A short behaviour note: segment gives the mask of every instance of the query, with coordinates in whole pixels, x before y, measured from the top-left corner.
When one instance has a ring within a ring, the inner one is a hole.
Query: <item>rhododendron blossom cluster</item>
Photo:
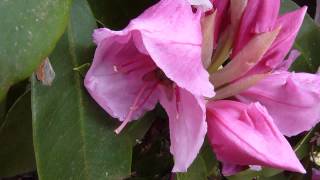
[[[97,47],[92,65],[85,78],[85,85],[89,93],[101,107],[113,117],[119,119],[122,123],[115,131],[118,135],[130,121],[137,120],[146,112],[155,108],[156,104],[160,103],[168,115],[170,132],[171,152],[174,158],[173,172],[185,172],[197,156],[207,135],[217,159],[223,163],[223,174],[230,175],[250,166],[270,167],[303,173],[306,173],[285,136],[293,136],[310,129],[317,124],[320,117],[320,76],[315,74],[288,72],[289,67],[299,55],[298,51],[291,49],[306,12],[306,6],[285,14],[279,14],[280,0],[215,0],[211,2],[206,0],[162,0],[131,21],[127,27],[120,31],[115,31],[105,28],[96,29],[92,36]]]

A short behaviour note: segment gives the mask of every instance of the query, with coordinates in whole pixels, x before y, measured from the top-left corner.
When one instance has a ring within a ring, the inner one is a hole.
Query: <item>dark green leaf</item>
[[[297,155],[299,159],[302,159],[309,155],[310,151],[310,141],[313,136],[314,136],[314,131],[315,133],[316,129],[319,129],[319,126],[318,126],[314,128],[309,131],[298,143],[295,147],[296,148],[294,148]]]
[[[275,176],[269,177],[260,177],[259,180],[288,180],[288,177],[286,177],[282,174],[280,174]]]
[[[2,123],[3,123],[5,114],[6,114],[6,100],[1,101],[3,102],[0,101],[0,127]]]
[[[51,52],[59,38],[63,33],[67,22],[71,0],[2,0],[0,3],[0,33],[0,102],[11,85],[30,76],[44,58]]]
[[[17,100],[19,98],[28,91],[30,91],[30,84],[28,80],[27,80],[20,82],[11,87],[7,95],[4,100],[0,101],[0,125],[1,127],[1,123],[6,119],[4,119],[7,112]]]
[[[201,180],[201,179],[205,180],[209,177],[217,178],[220,176],[219,169],[219,163],[215,157],[214,155],[211,147],[207,141],[206,140],[200,152],[197,157],[197,158],[188,169],[189,170],[185,173],[178,173],[177,175],[177,179],[180,180],[192,180],[196,179]]]
[[[148,179],[161,179],[171,174],[173,163],[173,159],[170,153],[169,149],[170,145],[169,138],[169,134],[168,121],[158,116],[162,114],[160,108],[156,108],[156,112],[157,118],[153,124],[151,128],[146,135],[134,148],[132,168],[133,170],[133,179],[141,178]]]
[[[320,27],[316,25],[312,18],[311,18],[307,13],[303,24],[297,37],[296,41],[294,45],[294,48],[298,49],[301,53],[301,55],[296,62],[292,65],[292,70],[298,71],[309,72],[316,72],[320,64],[320,50],[319,52],[320,46]],[[300,7],[293,2],[294,1],[288,0],[282,0],[282,7],[281,11],[286,12],[295,10],[299,8]]]
[[[133,175],[147,179],[157,179],[171,173],[173,161],[172,157],[169,151],[169,142],[164,139],[160,137],[157,137],[156,140],[149,143],[139,145],[135,148],[133,166]]]
[[[30,96],[30,92],[28,92],[21,96],[16,102],[9,110],[5,118],[4,122],[0,128],[0,177],[12,176],[23,173],[31,171],[35,169],[35,162],[33,146],[32,137],[32,120],[31,111]]]
[[[153,4],[154,4],[159,0],[104,0],[88,0],[89,3],[98,22],[107,27],[113,29],[120,29],[125,27],[131,19],[137,16],[145,10],[145,9]]]
[[[32,82],[32,101],[34,136],[34,141],[39,178],[44,180],[69,179],[83,179],[87,180],[104,179],[122,179],[131,173],[132,144],[127,135],[123,133],[118,137],[113,131],[118,125],[116,121],[110,118],[89,96],[86,92],[83,86],[83,79],[80,73],[73,70],[74,68],[91,61],[93,55],[92,52],[91,33],[95,27],[95,21],[85,0],[74,0],[71,17],[67,31],[57,46],[50,58],[53,68],[56,73],[56,77],[51,87],[44,86],[33,77]]]
[[[197,158],[188,169],[188,172],[184,173],[178,173],[177,176],[177,180],[196,180],[194,179],[201,180],[206,180],[208,172],[206,166],[205,161],[200,154]]]
[[[201,155],[204,160],[206,164],[207,172],[207,176],[214,177],[219,177],[220,175],[219,162],[216,158],[214,154],[210,145],[207,140],[206,140],[201,151]]]
[[[249,169],[244,171],[243,171],[235,175],[227,177],[228,180],[251,180],[255,178],[260,177],[261,174],[257,171],[253,171]]]

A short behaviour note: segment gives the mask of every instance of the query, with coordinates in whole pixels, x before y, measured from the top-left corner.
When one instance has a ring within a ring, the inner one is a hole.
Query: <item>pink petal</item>
[[[300,163],[290,145],[275,125],[265,108],[258,103],[247,105],[233,101],[214,101],[207,104],[207,112],[208,132],[209,140],[218,159],[223,162],[232,164],[245,165],[258,165],[306,173],[303,167]]]
[[[157,65],[166,75],[169,78],[173,81],[179,86],[186,89],[190,92],[196,95],[202,95],[208,97],[213,97],[215,93],[212,85],[209,80],[209,74],[204,68],[202,64],[201,57],[201,46],[196,45],[179,43],[171,42],[164,40],[159,39],[156,41],[151,38],[144,37],[143,41],[151,57]]]
[[[206,11],[212,9],[212,2],[211,4],[210,0],[188,0],[188,1],[190,4],[195,6],[201,9],[201,10]]]
[[[201,37],[201,28],[200,19],[203,12],[194,13],[190,4],[185,0],[178,0],[174,1],[168,0],[161,0],[156,4],[148,9],[138,17],[131,21],[127,28],[140,31],[143,35],[143,36],[147,35],[150,37],[161,39],[170,40],[177,43],[181,43],[196,44],[200,45],[202,40]],[[194,35],[191,38],[190,35]]]
[[[252,0],[248,0],[251,1],[249,4],[253,4],[254,7],[256,2],[257,3],[256,5],[258,6],[255,13],[254,18],[253,16],[254,20],[252,26],[251,32],[258,33],[260,33],[270,31],[273,29],[274,29],[275,21],[277,19],[279,11],[280,5],[280,0],[262,0],[258,1]],[[248,8],[248,11],[255,9],[255,8],[251,6],[251,7]],[[250,8],[252,7],[253,9]]]
[[[271,31],[275,28],[274,26],[277,18],[278,16],[280,5],[280,0],[248,0],[248,3],[243,15],[240,25],[238,34],[234,44],[234,48],[232,53],[232,57],[234,57],[250,40],[255,34]]]
[[[144,81],[143,78],[145,74],[156,68],[149,57],[139,51],[135,46],[129,35],[121,37],[114,37],[101,42],[97,47],[92,65],[85,78],[85,85],[88,91],[98,104],[112,116],[118,118],[122,121],[124,120],[139,93],[140,89],[146,87],[145,93],[140,97],[141,101],[147,100],[140,108],[136,110],[131,119],[136,119],[146,111],[153,109],[158,99],[157,93],[151,92],[156,90],[154,89],[155,81]],[[122,73],[120,67],[124,66],[127,73]],[[147,97],[148,93],[152,93],[149,98]],[[130,69],[134,70],[130,73]]]
[[[302,8],[284,15],[279,18],[276,23],[276,27],[281,27],[281,30],[277,37],[270,48],[266,53],[261,61],[249,74],[262,73],[264,73],[272,70],[278,67],[283,61],[285,57],[288,53],[292,46],[303,21],[307,9],[306,7],[302,7]]]
[[[104,40],[104,39],[112,37],[111,38],[113,37],[111,36],[123,35],[127,34],[127,32],[117,31],[113,31],[106,28],[98,28],[100,29],[95,29],[92,36],[93,36],[93,39],[94,43],[98,45],[98,44]]]
[[[164,93],[160,100],[161,105],[164,107],[169,117],[170,133],[171,146],[170,149],[171,153],[173,154],[175,163],[172,172],[186,172],[188,168],[196,157],[203,143],[206,133],[207,129],[207,125],[205,119],[205,103],[203,99],[194,96],[187,91],[181,88],[177,87],[170,91],[175,95],[170,99]]]
[[[202,65],[201,56],[201,50],[202,36],[200,20],[202,14],[196,13],[198,14],[193,13],[191,6],[184,0],[162,0],[155,6],[149,9],[136,19],[129,26],[133,29],[140,29],[141,34],[144,45],[149,54],[158,67],[173,81],[179,86],[186,89],[194,94],[210,97],[214,96],[214,90],[212,85],[209,81],[209,75]]]
[[[318,123],[320,119],[320,76],[318,75],[303,73],[292,73],[281,71],[272,74],[254,86],[242,93],[236,96],[241,101],[249,103],[258,101],[267,108],[270,114],[275,121],[275,123],[283,134],[287,136],[293,136],[310,129]]]
[[[213,3],[217,13],[216,17],[215,26],[214,35],[214,39],[215,43],[217,43],[219,39],[221,32],[223,32],[224,31],[226,27],[229,22],[228,21],[229,18],[227,17],[229,16],[228,11],[230,3],[230,0],[211,0]]]

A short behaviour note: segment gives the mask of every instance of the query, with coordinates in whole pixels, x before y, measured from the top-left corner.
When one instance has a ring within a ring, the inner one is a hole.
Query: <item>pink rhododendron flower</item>
[[[122,123],[115,133],[119,133],[129,121],[139,118],[145,112],[154,108],[158,100],[166,110],[169,117],[171,145],[170,149],[175,161],[173,172],[186,171],[196,156],[203,142],[207,129],[205,118],[205,104],[203,97],[214,97],[214,90],[209,80],[209,75],[203,67],[201,60],[201,42],[202,42],[200,21],[201,11],[193,12],[190,4],[184,0],[163,0],[147,10],[137,18],[131,21],[129,25],[121,31],[112,31],[106,28],[98,29],[94,32],[94,40],[97,46],[93,63],[85,78],[85,86],[97,103],[114,118],[118,118]]]
[[[280,4],[280,0],[262,1],[251,0],[245,1],[238,1],[244,6],[241,19],[237,15],[232,15],[235,3],[230,3],[229,7],[231,15],[225,14],[224,17],[230,17],[229,24],[223,30],[222,34],[227,34],[230,39],[220,36],[219,44],[214,53],[212,63],[208,68],[211,75],[211,80],[216,89],[216,96],[211,99],[207,107],[208,136],[217,158],[224,164],[224,173],[229,176],[239,171],[243,168],[254,165],[277,168],[304,173],[305,171],[288,142],[283,135],[292,136],[312,128],[320,120],[320,76],[306,73],[291,73],[287,71],[291,64],[299,55],[299,51],[292,51],[287,60],[283,61],[292,46],[303,20],[306,10],[306,6],[295,11],[279,16],[278,13]],[[221,100],[232,97],[232,100]],[[231,62],[225,63],[229,57]]]

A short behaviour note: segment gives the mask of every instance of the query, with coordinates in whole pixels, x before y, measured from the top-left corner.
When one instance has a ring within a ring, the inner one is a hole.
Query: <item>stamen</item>
[[[115,131],[116,134],[119,134],[128,123],[131,119],[134,112],[138,109],[143,106],[152,94],[158,85],[159,83],[159,81],[156,81],[152,87],[151,88],[151,89],[146,96],[142,101],[140,104],[139,101],[140,100],[147,89],[148,85],[147,83],[143,85],[141,89],[139,91],[137,96],[134,101],[133,105],[131,106],[129,111],[125,119],[122,123]]]
[[[138,105],[139,101],[146,89],[148,84],[144,84],[139,91],[137,96],[136,97],[132,106],[131,106],[129,111],[128,114],[127,114],[125,119],[122,123],[115,131],[116,134],[119,134],[128,123],[131,119],[134,112],[138,109]]]
[[[138,106],[139,108],[143,106],[152,94],[157,87],[159,85],[160,81],[158,81],[155,83],[154,84],[151,88],[151,89],[144,99],[143,100]]]

